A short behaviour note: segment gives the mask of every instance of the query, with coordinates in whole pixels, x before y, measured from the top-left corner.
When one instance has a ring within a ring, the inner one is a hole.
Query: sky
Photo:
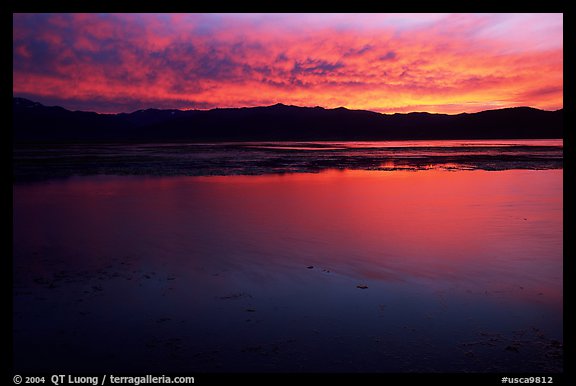
[[[563,15],[557,14],[241,14],[13,14],[13,95],[30,99],[48,105],[58,105],[69,109],[113,113],[151,108],[174,109],[201,109],[264,106],[280,103],[301,106],[342,107],[390,113],[420,111],[454,114],[517,106],[528,106],[546,110],[563,109]]]

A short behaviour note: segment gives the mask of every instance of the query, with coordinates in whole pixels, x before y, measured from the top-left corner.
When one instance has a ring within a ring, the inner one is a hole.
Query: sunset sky
[[[149,108],[205,109],[220,107],[247,107],[280,103],[302,106],[343,107],[388,113],[418,111],[458,113],[517,106],[529,106],[553,111],[563,107],[563,14],[14,14],[13,19],[13,94],[49,105],[59,105],[69,109],[114,113]]]

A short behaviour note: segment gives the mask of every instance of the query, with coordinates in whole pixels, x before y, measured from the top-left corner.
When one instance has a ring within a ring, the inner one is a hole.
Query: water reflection
[[[78,371],[154,369],[158,371],[359,371],[363,372],[450,371],[557,371],[561,370],[562,312],[562,170],[456,171],[427,170],[386,172],[332,171],[316,174],[202,177],[86,177],[14,186],[15,365],[18,370],[53,369],[57,363]]]
[[[455,170],[563,169],[563,140],[551,140],[480,140],[335,142],[251,142],[213,143],[81,144],[67,144],[17,145],[14,150],[14,176],[16,180],[43,180],[49,178],[99,174],[116,175],[151,175],[164,176],[187,175],[201,176],[224,175],[248,175],[305,172],[318,172],[335,169],[378,170],[417,170],[435,168]]]

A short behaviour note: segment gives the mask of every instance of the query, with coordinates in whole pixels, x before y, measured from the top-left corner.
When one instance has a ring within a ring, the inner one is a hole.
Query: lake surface
[[[61,157],[51,147],[15,151],[14,218],[14,371],[81,372],[345,372],[401,373],[406,372],[562,372],[563,353],[563,251],[562,142],[451,142],[447,145],[412,143],[381,144],[280,144],[276,143],[181,145],[99,145],[95,160],[116,152],[116,161],[98,170],[69,162],[80,146],[61,145]],[[164,147],[181,150],[174,159],[203,159],[204,168],[168,167],[175,176],[142,172],[149,169],[135,153],[171,154]],[[320,162],[335,151],[344,152],[313,173],[277,173],[278,169],[294,170],[294,163],[277,161],[259,169],[244,167],[271,157],[300,160],[309,172],[312,159]],[[340,164],[342,160],[361,159],[362,151],[370,162]],[[396,160],[373,169],[373,160],[387,158]],[[214,153],[192,150],[203,146],[221,149]],[[238,169],[224,168],[234,160]],[[45,165],[29,159],[41,157]],[[54,162],[45,161],[52,151]]]
[[[14,149],[14,176],[16,180],[31,180],[66,177],[74,175],[150,175],[162,176],[185,175],[197,176],[218,175],[254,175],[276,173],[318,172],[331,169],[374,170],[392,171],[397,170],[425,170],[431,168],[449,170],[461,170],[558,169],[563,167],[563,140],[438,140],[434,141],[321,142],[246,142],[200,143],[126,144],[85,144],[17,145]]]

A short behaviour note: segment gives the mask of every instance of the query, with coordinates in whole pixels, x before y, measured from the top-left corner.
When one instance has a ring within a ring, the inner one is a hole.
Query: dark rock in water
[[[313,269],[315,267],[313,266],[308,266],[307,268],[309,269]]]
[[[234,293],[226,296],[222,296],[218,297],[218,299],[225,300],[236,299],[248,297],[248,298],[252,298],[252,295],[246,293],[240,292],[242,293]]]
[[[366,285],[357,285],[356,288],[362,289],[366,289],[369,287]]]
[[[256,312],[256,310],[254,309],[246,309],[246,312]]]
[[[519,352],[518,348],[514,346],[509,345],[509,346],[506,347],[505,350],[515,352]]]

